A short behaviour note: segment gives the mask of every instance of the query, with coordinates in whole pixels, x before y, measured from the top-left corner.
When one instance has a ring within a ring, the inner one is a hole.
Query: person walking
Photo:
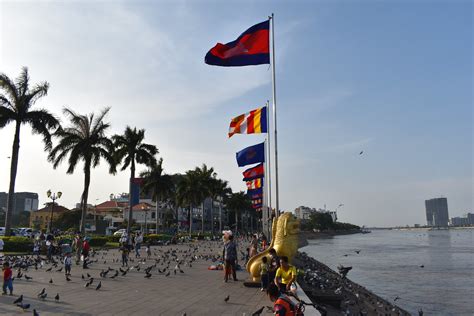
[[[9,290],[9,294],[12,295],[13,295],[13,288],[12,271],[10,267],[9,262],[5,262],[3,265],[3,291],[2,295],[6,295],[7,293],[7,287]]]
[[[122,262],[122,267],[128,267],[128,261],[129,249],[127,245],[123,245],[121,248]]]
[[[0,257],[4,257],[3,256],[4,243],[3,239],[0,239]]]
[[[135,258],[140,258],[140,253],[141,245],[143,241],[143,235],[139,232],[138,232],[135,238]]]
[[[85,237],[82,246],[83,264],[83,269],[89,269],[87,266],[88,263],[87,262],[90,249],[90,245],[88,239],[88,237]]]
[[[258,242],[257,235],[252,235],[250,245],[249,259],[256,255],[257,254]]]
[[[73,247],[75,251],[76,257],[76,264],[79,265],[81,257],[82,251],[82,245],[83,243],[81,235],[78,233],[77,233],[74,239],[73,243]]]
[[[64,261],[65,274],[66,276],[70,276],[71,274],[72,260],[71,253],[69,252],[67,252],[65,256]]]
[[[238,281],[236,275],[237,248],[236,245],[234,241],[234,235],[230,234],[227,241],[224,246],[223,252],[223,256],[225,264],[225,273],[224,282],[227,282],[229,278],[231,273],[234,281]]]
[[[263,256],[262,261],[260,265],[260,270],[261,286],[261,290],[262,292],[266,290],[268,286],[269,279],[268,278],[268,271],[269,269],[268,260],[266,256]]]
[[[280,266],[280,259],[277,254],[276,250],[273,248],[272,247],[269,251],[270,255],[269,275],[269,279],[272,283],[275,278],[276,272]]]

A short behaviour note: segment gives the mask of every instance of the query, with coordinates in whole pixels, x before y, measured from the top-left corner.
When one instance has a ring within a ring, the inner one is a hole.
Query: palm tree
[[[163,170],[162,165],[163,159],[161,158],[156,165],[150,166],[148,170],[140,173],[140,177],[145,179],[144,180],[142,191],[148,194],[151,190],[152,194],[152,198],[156,203],[156,230],[158,233],[158,225],[160,216],[158,211],[159,207],[159,202],[169,199],[171,194],[173,190],[173,186],[172,179],[170,175],[163,174]]]
[[[214,231],[213,218],[213,201],[217,199],[222,198],[219,202],[219,231],[222,231],[222,199],[225,195],[229,194],[233,191],[228,187],[228,182],[221,179],[213,178],[212,179],[210,188],[211,204],[211,216],[212,220],[211,231],[212,235]]]
[[[136,164],[144,164],[147,166],[152,166],[157,164],[155,156],[158,152],[158,149],[153,145],[143,143],[145,130],[144,129],[138,130],[135,128],[131,129],[128,125],[123,135],[114,135],[113,139],[115,147],[115,156],[117,164],[122,164],[122,171],[126,169],[130,166],[129,197],[129,212],[127,229],[127,233],[130,233],[132,218],[132,182],[135,177]]]
[[[45,109],[31,110],[31,108],[41,97],[46,96],[50,85],[46,81],[36,85],[30,90],[29,83],[28,69],[24,67],[19,77],[14,81],[9,78],[6,74],[0,74],[0,88],[6,94],[0,94],[0,128],[5,127],[8,123],[15,122],[15,131],[12,149],[10,175],[9,193],[7,203],[7,210],[5,220],[5,235],[9,236],[11,231],[11,227],[15,186],[18,165],[20,142],[20,130],[22,124],[29,124],[33,132],[42,135],[46,150],[50,150],[52,145],[50,130],[58,127],[59,123],[57,119]]]
[[[212,189],[214,182],[216,178],[216,174],[213,168],[208,168],[206,164],[203,164],[202,167],[195,167],[195,171],[199,179],[199,187],[201,192],[200,197],[200,201],[202,208],[202,225],[201,232],[204,233],[205,215],[204,202],[206,198],[212,196]],[[212,212],[212,205],[211,207],[211,214]]]
[[[102,157],[108,164],[110,173],[115,175],[115,161],[113,155],[114,148],[113,143],[105,134],[111,125],[103,120],[111,108],[106,108],[100,112],[97,117],[93,113],[86,115],[78,114],[69,109],[65,108],[63,113],[70,118],[71,125],[66,128],[58,130],[55,134],[59,139],[58,145],[52,149],[47,159],[52,162],[55,170],[63,160],[69,155],[67,173],[72,175],[79,161],[83,161],[84,181],[84,187],[81,199],[81,206],[82,212],[80,226],[80,231],[84,233],[85,220],[87,213],[87,206],[89,189],[91,177],[91,168],[96,168],[99,164]]]
[[[238,225],[238,220],[239,214],[242,214],[242,212],[247,210],[251,208],[251,202],[247,195],[243,192],[242,191],[237,193],[232,193],[228,198],[226,202],[226,205],[228,209],[233,211],[235,216],[235,222],[236,230],[238,231],[239,226]]]
[[[184,176],[178,184],[176,195],[178,205],[185,207],[189,207],[188,217],[189,219],[189,230],[190,236],[192,233],[192,224],[193,220],[192,211],[194,207],[200,203],[203,199],[203,192],[200,187],[201,179],[199,174],[194,170],[188,170]]]

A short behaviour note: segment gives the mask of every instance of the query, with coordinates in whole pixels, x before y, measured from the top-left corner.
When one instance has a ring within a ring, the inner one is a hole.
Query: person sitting
[[[280,267],[277,269],[274,280],[275,285],[278,286],[281,292],[285,293],[290,290],[291,285],[296,279],[296,268],[289,264],[287,255],[280,257]]]
[[[267,294],[272,302],[274,302],[273,311],[274,309],[274,315],[285,316],[290,316],[303,315],[298,310],[297,305],[286,295],[280,292],[278,287],[274,284],[270,284],[267,289]]]

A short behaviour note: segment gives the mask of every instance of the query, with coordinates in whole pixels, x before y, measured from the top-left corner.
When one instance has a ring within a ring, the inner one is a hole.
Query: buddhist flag
[[[251,27],[243,33],[234,41],[224,44],[218,43],[205,55],[205,63],[210,65],[223,66],[241,66],[265,64],[270,64],[270,56],[269,52],[270,48],[269,43],[269,20],[267,20]]]
[[[267,106],[259,108],[233,118],[230,123],[229,132],[228,134],[229,138],[235,134],[246,134],[263,133],[267,133]]]
[[[243,181],[249,181],[258,178],[263,178],[264,176],[264,165],[262,162],[254,167],[248,169],[243,172],[243,177],[244,175]]]
[[[247,188],[248,190],[252,190],[260,188],[264,187],[263,186],[263,179],[259,178],[260,179],[255,179],[250,181],[246,181]]]
[[[245,148],[239,152],[236,153],[236,159],[239,167],[262,162],[265,162],[265,155],[264,153],[265,151],[264,142]]]

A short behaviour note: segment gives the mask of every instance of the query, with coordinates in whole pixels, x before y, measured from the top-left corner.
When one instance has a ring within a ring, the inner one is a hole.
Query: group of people
[[[143,233],[139,232],[132,234],[128,235],[125,231],[121,237],[119,241],[122,260],[122,267],[128,266],[129,254],[134,248],[135,254],[135,258],[141,258],[140,251],[142,245],[144,241]],[[151,245],[149,241],[146,245],[146,250],[147,258],[151,258]]]
[[[289,263],[289,258],[286,256],[278,256],[276,250],[272,248],[269,251],[270,257],[263,256],[261,260],[260,267],[261,291],[266,291],[269,297],[274,303],[274,310],[276,315],[298,315],[298,306],[291,300],[287,294],[294,291],[297,288],[295,283],[297,275],[297,271],[295,267]],[[237,246],[231,231],[223,231],[224,244],[222,257],[224,262],[224,282],[228,282],[231,276],[237,282],[236,272],[237,260]],[[248,249],[247,260],[257,254],[259,248],[258,235],[254,234],[251,238],[250,245]],[[261,251],[265,250],[267,246],[266,242],[266,238],[263,234],[260,238],[262,241]]]

